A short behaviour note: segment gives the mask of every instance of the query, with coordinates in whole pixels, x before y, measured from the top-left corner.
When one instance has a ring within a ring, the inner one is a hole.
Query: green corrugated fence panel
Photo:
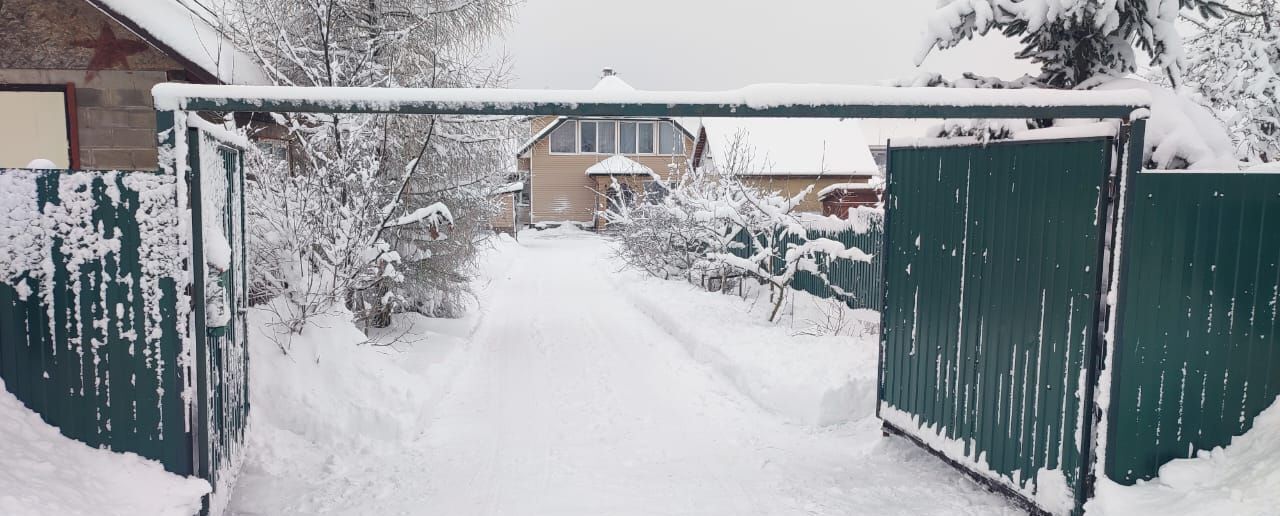
[[[1171,459],[1194,456],[1196,450],[1224,446],[1251,427],[1253,418],[1280,396],[1280,345],[1276,339],[1280,280],[1280,174],[1145,172],[1134,175],[1132,203],[1126,212],[1122,251],[1123,270],[1117,343],[1110,367],[1111,389],[1105,472],[1110,479],[1126,484],[1155,476],[1160,466]]]
[[[1100,195],[1111,161],[1112,139],[995,143],[984,146],[891,149],[885,278],[881,412],[886,421],[930,444],[940,436],[953,443],[946,453],[972,470],[1029,494],[1042,470],[1059,470],[1082,502],[1081,408],[1086,354],[1094,345],[1101,231],[1098,214]]]
[[[217,280],[225,289],[231,320],[226,327],[208,329],[203,339],[205,363],[200,364],[205,371],[208,385],[204,386],[208,405],[203,412],[207,418],[205,431],[208,447],[202,459],[207,461],[207,471],[202,472],[215,488],[208,505],[214,510],[225,507],[243,456],[243,447],[249,408],[248,389],[248,355],[246,347],[247,323],[243,310],[247,305],[244,262],[245,240],[241,151],[221,144],[204,134],[201,138],[200,152],[210,152],[214,155],[199,160],[203,187],[217,190],[201,192],[204,198],[202,217],[213,222],[204,227],[220,227],[233,253],[230,268],[219,275]],[[216,204],[210,202],[216,197],[221,197]]]
[[[819,259],[826,278],[804,271],[798,271],[791,284],[792,288],[823,298],[842,298],[850,308],[879,310],[882,298],[882,279],[883,259],[880,255],[883,244],[883,229],[881,221],[873,219],[869,228],[863,233],[847,230],[832,234],[814,230],[808,231],[808,238],[828,238],[839,241],[847,247],[853,246],[873,256],[871,263],[842,259]],[[733,240],[742,245],[729,250],[736,256],[744,258],[751,257],[755,253],[754,243],[746,231],[738,231]],[[802,239],[793,234],[779,238],[783,245],[800,243]],[[784,268],[783,260],[779,257],[772,260],[771,269],[776,272]]]
[[[127,174],[156,174],[152,172],[76,172],[76,180],[61,184],[62,188],[91,193],[91,217],[82,224],[63,219],[57,229],[63,235],[89,231],[119,242],[118,250],[79,264],[65,253],[63,237],[53,237],[49,258],[53,283],[47,299],[37,278],[24,277],[29,295],[24,296],[12,286],[0,281],[0,375],[9,391],[64,434],[93,446],[103,446],[157,460],[174,473],[188,475],[193,473],[187,433],[178,355],[181,345],[174,306],[179,302],[173,278],[159,278],[159,314],[156,327],[150,327],[146,311],[140,250],[142,245],[138,222],[139,194],[123,184]],[[40,171],[36,180],[39,209],[62,205],[59,182],[70,173],[63,171]],[[143,335],[159,335],[158,350],[143,342]]]

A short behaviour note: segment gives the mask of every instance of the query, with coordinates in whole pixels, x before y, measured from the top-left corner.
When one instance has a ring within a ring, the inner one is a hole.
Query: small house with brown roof
[[[754,118],[703,118],[692,158],[695,167],[713,167],[737,176],[746,183],[768,191],[776,191],[789,197],[797,195],[812,185],[812,190],[797,208],[800,212],[824,213],[820,192],[830,192],[832,186],[839,185],[845,190],[869,189],[880,171],[856,120],[848,119]]]

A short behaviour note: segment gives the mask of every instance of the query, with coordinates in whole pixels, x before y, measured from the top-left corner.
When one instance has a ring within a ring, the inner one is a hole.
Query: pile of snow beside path
[[[860,420],[873,415],[876,393],[878,345],[874,325],[879,321],[877,312],[866,310],[853,310],[796,290],[784,310],[785,316],[777,324],[767,321],[771,308],[766,291],[752,292],[745,298],[703,291],[684,282],[660,280],[629,271],[615,276],[619,288],[641,312],[650,317],[687,348],[694,358],[714,368],[759,405],[798,423],[821,426]],[[839,309],[847,319],[838,335],[818,335],[815,326],[830,326],[826,313]]]
[[[429,409],[441,397],[455,367],[449,365],[476,324],[473,317],[456,320],[431,319],[417,314],[395,314],[391,327],[365,333],[353,324],[350,312],[337,311],[312,318],[301,335],[282,334],[273,310],[260,308],[250,311],[251,401],[248,457],[231,506],[233,512],[272,514],[288,512],[308,512],[311,493],[328,491],[325,487],[348,482],[345,468],[352,456],[394,454],[426,429]],[[263,493],[255,477],[290,478],[288,485],[270,484],[276,492]]]
[[[1199,452],[1196,458],[1174,460],[1162,466],[1156,479],[1131,486],[1123,486],[1104,478],[1098,480],[1096,497],[1085,505],[1088,516],[1155,514],[1165,516],[1208,516],[1221,515],[1252,516],[1275,515],[1280,508],[1280,401],[1274,403],[1255,419],[1253,428],[1242,436],[1236,437],[1228,447]]]
[[[11,516],[42,515],[127,515],[188,516],[199,511],[201,497],[209,491],[209,484],[203,480],[175,475],[164,470],[160,464],[131,453],[120,453],[94,448],[63,436],[57,428],[49,425],[12,395],[0,380],[0,514]]]

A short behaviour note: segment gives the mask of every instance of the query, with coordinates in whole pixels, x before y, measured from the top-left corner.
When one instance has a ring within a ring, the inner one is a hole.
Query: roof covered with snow
[[[735,143],[741,138],[741,151],[750,155],[742,169],[731,171],[739,174],[760,175],[880,174],[876,164],[857,121],[850,119],[750,118],[704,118],[701,123],[706,142],[702,155],[694,157],[701,163],[726,161],[734,151]]]
[[[212,13],[197,7],[189,7],[180,0],[90,0],[96,7],[144,39],[210,80],[226,84],[265,85],[272,82],[251,56],[238,50],[232,42],[222,34]]]
[[[590,167],[586,171],[586,175],[653,175],[653,169],[621,155],[614,155]]]
[[[606,68],[603,76],[592,89],[594,91],[601,91],[624,92],[636,91],[635,88],[622,79],[611,69]]]

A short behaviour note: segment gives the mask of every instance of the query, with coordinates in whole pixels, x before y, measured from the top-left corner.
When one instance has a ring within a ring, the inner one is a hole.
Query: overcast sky
[[[954,76],[967,70],[1012,79],[1035,70],[1029,65],[1011,58],[1017,44],[999,36],[966,43],[959,48],[932,54],[919,70],[913,62],[928,15],[937,0],[528,0],[518,11],[514,26],[494,47],[512,57],[514,87],[579,89],[592,87],[604,66],[613,66],[624,79],[639,89],[727,89],[760,82],[808,82],[873,84],[883,80],[912,77],[922,69]]]

